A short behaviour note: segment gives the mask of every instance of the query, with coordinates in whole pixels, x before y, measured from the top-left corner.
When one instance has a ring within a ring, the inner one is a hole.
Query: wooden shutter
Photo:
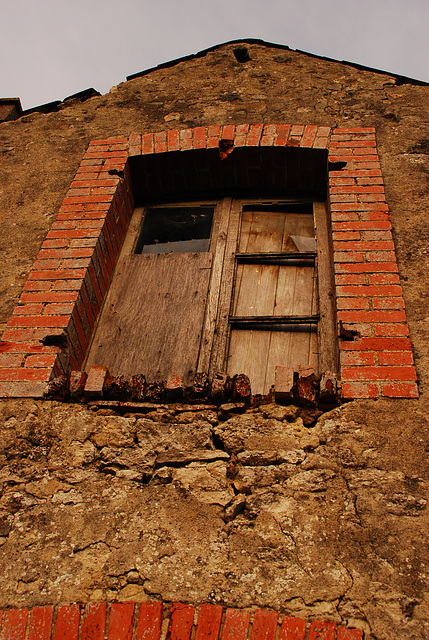
[[[86,368],[96,365],[106,366],[114,376],[123,375],[127,377],[142,373],[151,381],[164,379],[173,372],[180,376],[185,384],[190,384],[196,370],[209,283],[212,258],[211,252],[144,254],[133,254],[136,233],[140,228],[141,214],[137,211],[119,259],[110,288],[105,301],[86,364]]]
[[[231,329],[228,362],[228,372],[233,373],[244,372],[250,377],[253,394],[267,394],[274,383],[275,366],[282,365],[295,369],[299,366],[311,366],[318,370],[318,341],[317,337],[318,309],[316,266],[316,247],[313,214],[309,212],[293,212],[288,206],[286,211],[270,210],[247,210],[243,212],[236,262],[236,274],[232,313],[230,319]]]

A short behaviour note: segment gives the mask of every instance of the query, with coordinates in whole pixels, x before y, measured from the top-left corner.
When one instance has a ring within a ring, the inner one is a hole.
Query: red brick
[[[346,231],[342,232],[334,231],[332,235],[334,240],[341,244],[341,243],[345,244],[344,241],[360,240],[361,236],[361,234],[357,231]]]
[[[82,284],[82,280],[81,279],[77,280],[58,280],[52,281],[52,286],[54,291],[79,291]]]
[[[288,403],[294,400],[294,391],[295,387],[294,382],[294,371],[288,367],[276,366],[275,371],[275,398],[278,403]]]
[[[136,640],[159,640],[160,636],[163,616],[163,604],[160,602],[145,602],[140,605],[138,622],[136,636]],[[192,612],[192,621],[193,619],[193,610]],[[117,640],[113,638],[110,640]]]
[[[341,626],[337,630],[337,640],[363,640],[363,634],[362,630],[358,629],[352,629]]]
[[[331,211],[346,211],[363,212],[388,211],[388,206],[384,203],[367,203],[358,202],[354,203],[336,203],[331,205]]]
[[[109,374],[107,367],[97,366],[90,368],[85,386],[84,393],[86,398],[91,399],[100,399],[103,395],[103,390],[105,381]]]
[[[63,327],[67,326],[67,317],[63,316],[12,316],[9,320],[7,324],[8,327]]]
[[[16,368],[21,367],[24,356],[24,353],[0,353],[0,368]]]
[[[362,231],[362,239],[367,240],[373,240],[379,239],[392,240],[391,229],[391,225],[389,220],[373,221],[360,220],[358,221],[344,221],[340,220],[332,222],[332,228],[335,233],[347,231],[352,232]]]
[[[343,366],[347,365],[351,366],[376,365],[377,361],[376,354],[370,351],[342,351],[341,349],[340,354],[341,365]]]
[[[154,136],[152,133],[142,134],[142,153],[143,155],[148,154],[152,154],[154,151]]]
[[[235,131],[235,126],[231,124],[227,125],[224,125],[222,129],[222,139],[232,140],[234,139]]]
[[[411,343],[409,338],[404,338],[400,337],[396,338],[374,338],[360,338],[357,340],[348,342],[344,341],[341,345],[341,350],[355,350],[362,351],[360,350],[381,351],[395,351],[393,350],[406,351],[411,350]]]
[[[255,611],[250,640],[275,640],[277,627],[278,613],[273,611],[259,609]]]
[[[372,366],[361,366],[359,367],[342,367],[342,380],[351,381],[366,380],[364,381],[379,380],[412,381],[416,380],[416,373],[414,367],[408,366]]]
[[[12,382],[15,381],[40,382],[46,382],[50,379],[51,369],[40,368],[34,369],[21,367],[21,368],[0,369],[0,380]]]
[[[378,389],[378,385],[374,383],[362,382],[343,382],[342,386],[342,390],[341,394],[343,398],[377,398],[379,394]]]
[[[263,124],[251,124],[249,132],[247,138],[247,146],[258,146],[263,128]]]
[[[195,610],[193,606],[179,603],[172,603],[170,611],[170,619],[167,633],[167,637],[170,640],[190,640]]]
[[[248,631],[250,619],[250,614],[248,611],[235,609],[226,609],[225,620],[222,635],[222,640],[247,640]]]
[[[361,285],[365,284],[366,280],[365,274],[336,274],[335,279],[337,294],[338,295],[339,285]]]
[[[343,251],[372,251],[372,253],[367,253],[366,256],[374,256],[372,255],[380,256],[381,261],[395,260],[395,254],[390,251],[395,249],[392,241],[363,241],[365,240],[353,241],[350,240],[345,242],[334,242],[334,250]]]
[[[386,296],[395,296],[393,300],[403,292],[399,285],[384,286],[378,285],[365,285],[363,286],[336,286],[336,292],[337,296],[367,296],[384,298]]]
[[[311,367],[298,367],[297,394],[300,401],[304,404],[310,406],[314,406],[316,403],[316,381],[315,370]]]
[[[402,310],[384,311],[379,310],[375,311],[340,311],[337,317],[345,322],[375,322],[379,323],[404,322],[406,320],[404,311]]]
[[[392,274],[388,273],[387,274],[383,273],[377,273],[373,274],[369,273],[368,278],[369,283],[374,285],[381,284],[395,284],[400,282],[399,275],[396,273]]]
[[[23,287],[24,292],[25,291],[46,291],[50,289],[52,283],[48,281],[31,281],[27,280]]]
[[[106,603],[102,602],[90,602],[86,606],[81,629],[80,640],[104,640],[104,636],[106,620]]]
[[[391,297],[389,298],[375,298],[373,301],[373,309],[403,309],[405,306],[404,301],[402,297]]]
[[[26,358],[25,363],[25,367],[34,368],[48,368],[53,367],[57,358],[57,354],[42,354],[38,355],[30,355]]]
[[[364,253],[355,251],[339,251],[335,250],[334,253],[334,262],[339,263],[350,263],[348,262],[356,263],[360,263],[364,261]],[[340,243],[343,244],[345,243]]]
[[[108,640],[132,640],[132,636],[135,604],[132,602],[127,602],[125,603],[113,603],[110,610],[109,623]],[[136,637],[140,640],[139,636]]]
[[[395,351],[391,352],[383,351],[379,353],[379,365],[413,365],[413,355],[411,351]]]
[[[311,147],[315,138],[318,127],[313,125],[306,125],[304,131],[300,146],[305,147]]]
[[[382,383],[382,395],[385,397],[410,398],[418,398],[419,396],[418,388],[416,382],[389,382],[387,383]]]
[[[25,342],[32,339],[34,331],[31,329],[18,329],[6,328],[2,335],[2,339],[6,341],[19,342]]]
[[[42,303],[27,304],[20,306],[14,307],[13,315],[39,315],[45,307]]]
[[[335,632],[336,626],[335,622],[332,622],[324,620],[316,620],[311,623],[309,633],[308,640],[335,640]]]
[[[196,127],[194,130],[194,148],[196,149],[205,148],[206,144],[206,132],[205,127]]]
[[[278,126],[277,135],[275,143],[276,146],[284,146],[286,145],[290,130],[291,126],[282,124]]]
[[[44,607],[35,607],[31,610],[30,615],[28,636],[28,640],[50,640],[51,636],[51,631],[53,612],[53,606],[46,606]]]
[[[368,298],[359,298],[357,297],[353,298],[345,297],[341,297],[337,299],[337,309],[346,310],[359,309],[368,310],[370,301]]]
[[[174,151],[179,150],[179,132],[176,128],[175,130],[169,130],[167,135],[167,139],[168,151]]]
[[[82,238],[82,239],[94,237],[94,238],[98,237],[99,233],[98,229],[74,229],[70,230],[50,230],[47,235],[48,239],[62,238],[67,239],[73,239]]]
[[[390,262],[386,263],[378,262],[369,264],[365,263],[360,263],[356,264],[352,263],[337,263],[335,266],[335,271],[341,273],[360,273],[369,272],[370,274],[374,272],[397,272],[398,268],[396,262]]]
[[[13,610],[6,611],[4,615],[2,630],[0,636],[0,640],[24,640],[26,631],[28,613],[28,609],[11,609]]]
[[[300,618],[285,616],[282,623],[279,636],[279,640],[305,640],[306,626],[306,621]]]
[[[223,611],[222,606],[218,605],[202,604],[199,609],[196,630],[194,640],[217,640],[219,634],[222,618],[222,613]]]

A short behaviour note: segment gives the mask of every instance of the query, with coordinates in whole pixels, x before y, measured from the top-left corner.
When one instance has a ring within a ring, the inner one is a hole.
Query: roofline
[[[384,75],[394,77],[397,85],[410,84],[420,86],[429,86],[429,82],[415,79],[395,73],[373,68],[348,61],[331,58],[314,54],[298,49],[292,49],[288,46],[275,43],[268,42],[261,39],[249,38],[231,40],[205,49],[194,54],[190,54],[158,65],[150,68],[130,75],[126,77],[127,81],[147,75],[157,70],[169,68],[186,61],[204,57],[209,53],[227,45],[238,44],[255,44],[272,48],[289,51],[294,51],[301,54],[318,59],[341,64],[361,70]]]

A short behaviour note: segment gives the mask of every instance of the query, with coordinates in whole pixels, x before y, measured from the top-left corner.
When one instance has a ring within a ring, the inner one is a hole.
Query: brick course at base
[[[132,135],[91,141],[88,149],[31,271],[18,305],[8,323],[0,344],[0,397],[41,396],[48,380],[82,366],[96,320],[108,287],[133,208],[133,202],[127,164],[128,156],[218,147],[222,139],[225,157],[235,146],[285,146],[328,150],[330,163],[345,163],[343,169],[330,171],[329,200],[332,222],[334,264],[338,317],[344,329],[339,338],[340,366],[343,398],[418,397],[416,376],[395,255],[390,223],[373,128],[336,128],[282,124],[248,124],[203,127]],[[55,339],[64,334],[68,335],[68,345],[58,345]]]
[[[236,609],[225,609],[219,605],[201,604],[197,609],[193,605],[176,603],[167,606],[160,602],[148,602],[142,603],[126,602],[120,603],[92,602],[85,605],[74,604],[55,607],[47,606],[28,609],[13,609],[0,613],[1,632],[0,640],[78,640],[159,640],[166,637],[178,640],[190,640],[191,636],[196,640],[269,640],[328,640],[363,640],[363,632],[358,629],[350,629],[327,620],[315,620],[308,622],[301,618],[280,615],[274,611],[258,609],[252,612]]]

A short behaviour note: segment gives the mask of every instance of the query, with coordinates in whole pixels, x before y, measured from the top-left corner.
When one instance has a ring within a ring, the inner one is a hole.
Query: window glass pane
[[[189,205],[177,207],[156,207],[148,208],[145,215],[142,230],[136,246],[135,253],[197,252],[208,251],[209,245],[214,206],[196,206]]]

